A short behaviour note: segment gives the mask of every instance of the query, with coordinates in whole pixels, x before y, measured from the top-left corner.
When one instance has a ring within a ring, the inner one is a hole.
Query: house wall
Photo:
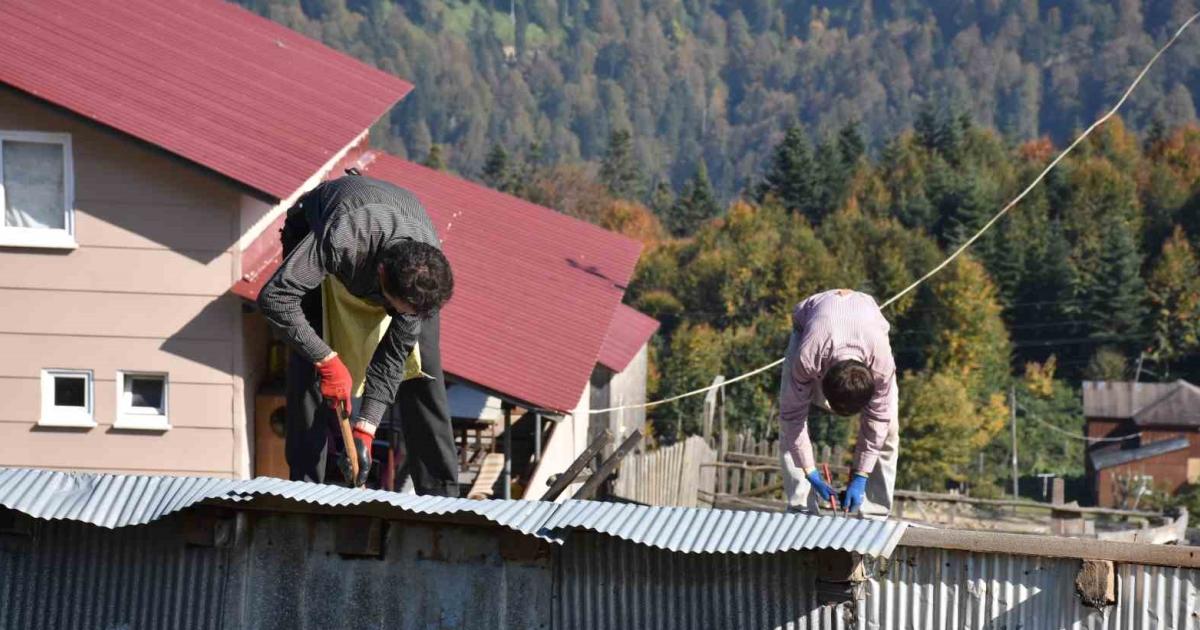
[[[1188,450],[1177,451],[1105,469],[1098,472],[1098,497],[1100,506],[1109,507],[1117,507],[1117,496],[1116,490],[1118,477],[1129,475],[1147,475],[1153,477],[1153,490],[1165,490],[1172,493],[1176,492],[1187,480]]]
[[[239,209],[245,192],[227,180],[145,144],[99,126],[7,87],[0,86],[0,129],[71,133],[74,163],[75,237],[79,245],[75,250],[0,248],[0,376],[0,465],[71,469],[239,476],[248,474],[245,432],[248,392],[240,375],[253,357],[244,353],[244,323],[240,300],[227,291],[239,274]],[[89,429],[49,429],[36,426],[41,413],[40,371],[44,368],[93,369],[96,427]],[[165,372],[169,374],[168,407],[171,428],[163,433],[114,429],[117,370]]]
[[[1093,438],[1116,437],[1140,432],[1140,438],[1126,443],[1100,443],[1089,448],[1089,452],[1127,448],[1180,437],[1188,437],[1190,448],[1098,471],[1089,470],[1090,482],[1097,505],[1114,508],[1117,502],[1116,493],[1117,477],[1132,474],[1154,476],[1154,489],[1162,489],[1172,492],[1178,491],[1184,484],[1200,482],[1200,428],[1194,427],[1149,426],[1139,427],[1129,420],[1098,418],[1088,418],[1086,426],[1087,436]]]
[[[613,376],[610,382],[610,407],[645,403],[647,394],[648,344],[643,346],[625,369]],[[609,412],[610,424],[615,440],[622,439],[645,424],[646,410],[639,408]]]
[[[529,500],[536,500],[541,498],[549,488],[547,481],[551,476],[564,472],[578,456],[586,449],[588,443],[589,415],[591,391],[590,384],[584,388],[578,404],[571,414],[556,422],[543,446],[542,457],[532,475],[528,486],[522,498]],[[559,497],[559,502],[568,499],[582,486],[581,482],[570,485]]]

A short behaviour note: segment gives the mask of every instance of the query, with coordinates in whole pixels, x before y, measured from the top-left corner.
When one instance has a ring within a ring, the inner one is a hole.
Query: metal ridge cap
[[[1107,541],[1028,534],[1003,533],[953,529],[940,529],[911,527],[905,529],[899,541],[899,546],[1041,557],[1104,560],[1134,564],[1189,568],[1200,568],[1200,547]]]

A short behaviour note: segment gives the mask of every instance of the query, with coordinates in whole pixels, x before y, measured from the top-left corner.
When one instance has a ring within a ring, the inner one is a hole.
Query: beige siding
[[[229,415],[233,402],[232,391],[228,384],[215,385],[211,384],[181,383],[173,379],[170,384],[169,417],[172,428],[192,428],[218,430],[228,432],[230,428]],[[28,378],[0,377],[0,423],[29,423],[31,418],[35,420],[41,415],[40,378]],[[95,422],[102,426],[113,426],[116,415],[116,382],[114,378],[94,378]]]
[[[49,287],[60,290],[109,293],[145,293],[163,295],[219,296],[230,287],[229,274],[232,263],[232,254],[220,253],[209,260],[196,260],[174,251],[163,249],[130,249],[99,246],[85,246],[65,256],[51,256],[31,250],[5,253],[4,265],[31,272],[16,274],[4,280],[6,287],[42,289]]]
[[[234,448],[232,432],[227,430],[176,428],[164,433],[120,431],[107,427],[98,427],[87,432],[65,429],[30,431],[29,427],[19,423],[0,423],[0,442],[6,445],[3,454],[5,466],[101,470],[124,472],[132,470],[231,476],[229,461]]]
[[[137,472],[198,473],[228,476],[246,473],[246,462],[239,462],[237,440],[245,441],[246,404],[241,372],[244,368],[241,303],[227,291],[240,272],[236,246],[244,191],[223,178],[140,142],[98,126],[6,87],[0,87],[0,129],[68,133],[72,136],[77,250],[68,251],[0,248],[0,352],[4,357],[0,378],[0,465]],[[87,430],[44,429],[34,426],[40,414],[40,371],[44,368],[93,369],[97,427]],[[139,432],[114,429],[117,370],[168,372],[170,431]]]

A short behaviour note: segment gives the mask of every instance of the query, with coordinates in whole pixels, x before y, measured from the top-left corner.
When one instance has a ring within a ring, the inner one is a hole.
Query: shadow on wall
[[[166,339],[159,347],[162,351],[223,372],[232,375],[235,370],[235,355],[243,350],[235,342],[240,334],[243,310],[242,299],[230,292],[212,300],[176,332]]]

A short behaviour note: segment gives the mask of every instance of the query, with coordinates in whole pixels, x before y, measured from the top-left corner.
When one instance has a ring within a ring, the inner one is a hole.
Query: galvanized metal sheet
[[[814,516],[798,514],[675,507],[654,507],[583,501],[568,501],[544,524],[548,530],[583,529],[615,536],[625,540],[666,550],[689,553],[769,553],[807,549],[834,549],[854,552],[869,556],[888,556],[897,545],[906,527],[905,523],[894,521],[876,521],[853,518]]]
[[[917,628],[965,630],[1003,628],[1030,630],[1071,628],[1140,630],[1154,628],[1199,629],[1200,571],[1135,564],[1117,564],[1116,603],[1100,611],[1083,605],[1075,591],[1075,580],[1081,560],[1004,554],[989,554],[926,548],[900,547],[889,561],[881,563],[868,583],[865,599],[857,603],[856,618],[866,621],[866,627],[882,630]]]
[[[206,500],[242,501],[265,495],[322,506],[388,505],[406,512],[429,515],[473,514],[525,534],[560,543],[570,530],[584,529],[663,549],[691,553],[769,553],[805,549],[838,549],[875,557],[889,555],[905,530],[905,523],[789,514],[693,508],[668,508],[573,500],[563,504],[514,500],[480,500],[410,495],[266,478],[239,480],[187,477],[134,476],[21,469],[0,469],[0,505],[43,519],[68,519],[110,528],[144,524]]]
[[[298,502],[334,507],[370,504],[386,504],[408,512],[435,515],[458,513],[473,513],[526,534],[538,535],[542,524],[558,506],[551,503],[524,501],[488,501],[409,495],[377,490],[365,490],[269,478],[234,480],[210,478],[99,474],[23,469],[0,469],[0,505],[43,519],[68,519],[111,528],[149,523],[166,515],[209,499],[246,500],[259,496],[274,496]]]

